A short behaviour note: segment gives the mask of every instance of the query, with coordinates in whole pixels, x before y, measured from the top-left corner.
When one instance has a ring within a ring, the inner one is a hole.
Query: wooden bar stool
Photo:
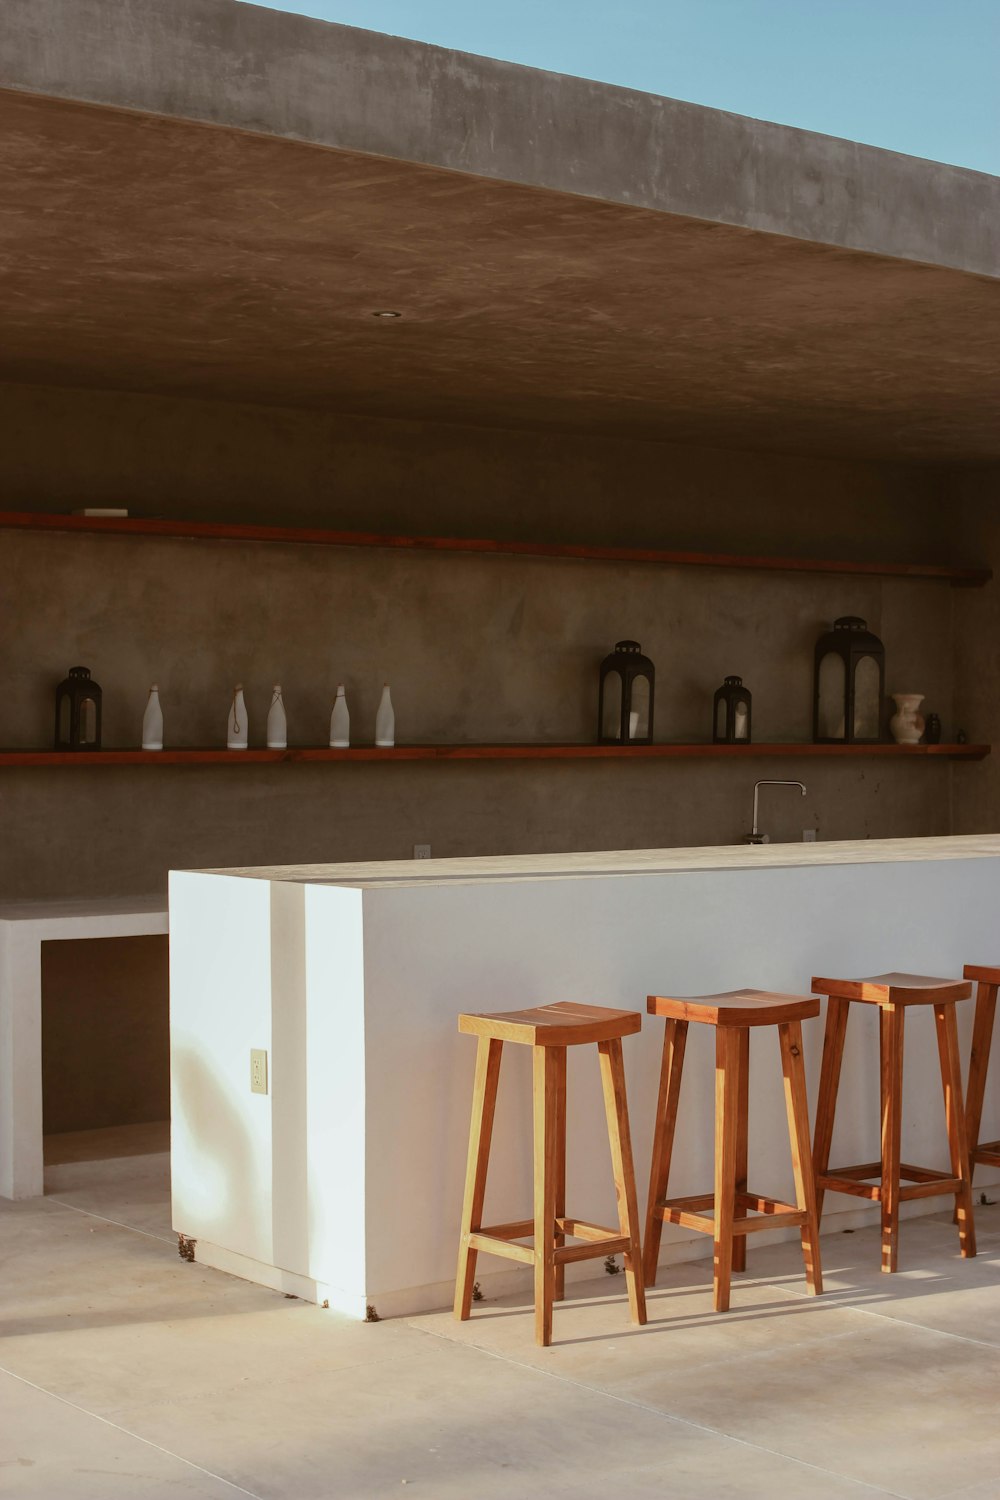
[[[641,1013],[566,1002],[493,1015],[461,1014],[459,1030],[479,1037],[454,1310],[460,1320],[469,1318],[478,1252],[482,1251],[534,1265],[536,1343],[545,1346],[551,1343],[553,1301],[564,1297],[564,1266],[570,1262],[622,1253],[632,1321],[646,1323],[636,1190],[630,1139],[621,1038],[641,1030]],[[619,1231],[566,1216],[566,1070],[568,1046],[597,1043],[619,1216]],[[483,1227],[482,1216],[502,1048],[504,1041],[527,1045],[533,1048],[534,1214],[532,1219]],[[533,1246],[517,1243],[533,1235]],[[568,1246],[566,1238],[582,1241]]]
[[[972,1045],[965,1106],[969,1159],[970,1186],[976,1162],[1000,1167],[1000,1140],[981,1144],[979,1138],[1000,978],[1000,966],[965,965],[963,972],[964,978],[977,984]]]
[[[786,1225],[800,1226],[808,1290],[815,1294],[822,1290],[817,1211],[813,1177],[800,1021],[819,1014],[818,999],[747,990],[694,998],[647,997],[648,1013],[667,1017],[655,1126],[644,1247],[644,1277],[647,1288],[655,1284],[663,1222],[668,1222],[714,1235],[714,1305],[717,1312],[729,1309],[731,1272],[745,1270],[747,1234]],[[749,1070],[749,1040],[751,1027],[778,1025],[796,1196],[795,1206],[750,1192],[747,1185]],[[716,1027],[714,1192],[672,1199],[666,1198],[688,1025],[692,1021]]]
[[[976,1256],[969,1160],[956,1022],[956,1003],[971,996],[971,983],[890,972],[869,978],[847,979],[813,977],[813,990],[829,998],[816,1120],[814,1160],[820,1214],[826,1189],[881,1202],[882,1235],[881,1270],[893,1273],[898,1267],[899,1203],[919,1198],[954,1193],[961,1252],[964,1257]],[[853,1001],[879,1006],[880,1016],[881,1160],[833,1170],[828,1166],[849,1006]],[[952,1174],[901,1162],[904,1015],[907,1007],[916,1004],[934,1005]]]

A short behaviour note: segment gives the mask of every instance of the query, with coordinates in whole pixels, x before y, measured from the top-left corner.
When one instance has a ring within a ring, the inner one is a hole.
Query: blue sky
[[[285,0],[273,7],[566,73],[571,73],[1000,174],[1000,0],[616,0],[502,0]]]

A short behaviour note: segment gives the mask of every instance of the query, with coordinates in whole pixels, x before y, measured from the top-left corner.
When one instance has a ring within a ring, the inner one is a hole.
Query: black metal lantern
[[[713,743],[751,743],[751,716],[752,696],[739,675],[729,675],[724,679],[724,683],[715,693],[714,702]]]
[[[617,642],[614,651],[601,662],[599,698],[598,737],[600,743],[651,743],[653,734],[654,688],[655,670],[652,662],[641,653],[639,643],[629,640]]]
[[[833,628],[820,637],[815,648],[813,738],[816,743],[875,743],[880,742],[885,670],[884,648],[879,638],[869,631],[865,620],[853,615],[836,619]]]
[[[56,697],[55,726],[55,749],[63,751],[84,751],[101,749],[102,689],[91,678],[89,668],[78,666],[70,669],[68,677],[58,686]]]

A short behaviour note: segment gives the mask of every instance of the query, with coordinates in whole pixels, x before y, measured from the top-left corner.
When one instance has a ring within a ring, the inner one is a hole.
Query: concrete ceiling
[[[991,278],[722,224],[260,135],[8,91],[0,93],[0,380],[110,388],[467,423],[573,429],[650,439],[896,459],[975,461],[1000,458],[1000,284]],[[399,310],[400,319],[375,319],[377,309]]]

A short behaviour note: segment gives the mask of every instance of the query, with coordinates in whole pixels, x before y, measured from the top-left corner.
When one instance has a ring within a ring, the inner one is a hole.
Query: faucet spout
[[[753,844],[761,844],[769,841],[768,836],[760,833],[758,827],[759,792],[761,787],[766,785],[798,788],[804,798],[807,793],[806,785],[799,781],[783,780],[765,780],[756,781],[754,786],[753,801],[752,830],[750,835],[745,837],[744,841]]]

